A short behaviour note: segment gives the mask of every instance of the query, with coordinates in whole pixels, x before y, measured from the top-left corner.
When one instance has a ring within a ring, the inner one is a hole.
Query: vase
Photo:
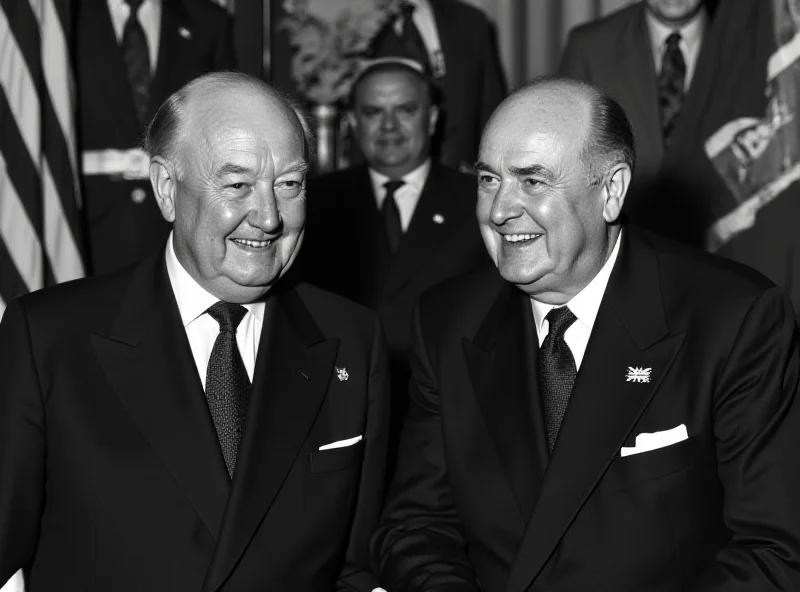
[[[316,170],[318,174],[323,174],[331,172],[336,169],[336,156],[338,108],[334,105],[324,104],[319,104],[314,106],[312,110],[316,121],[316,142],[317,146],[316,155]]]

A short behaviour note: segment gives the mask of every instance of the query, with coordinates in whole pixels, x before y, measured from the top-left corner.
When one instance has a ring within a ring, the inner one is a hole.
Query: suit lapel
[[[637,141],[651,141],[650,152],[657,156],[657,162],[661,162],[663,152],[662,133],[658,103],[657,80],[645,11],[645,3],[639,3],[634,10],[633,18],[627,23],[618,40],[618,56],[624,78],[622,87],[627,88],[636,95],[636,100],[630,102],[625,108],[638,111],[638,118],[629,112],[629,119],[642,121],[644,128],[637,136]]]
[[[665,320],[658,281],[658,263],[655,253],[643,242],[628,232],[606,290],[557,440],[549,462],[526,534],[509,577],[507,588],[509,592],[523,591],[535,579],[582,506],[597,485],[661,383],[683,342],[683,334],[669,335]],[[652,368],[650,383],[626,381],[628,367]]]
[[[302,446],[323,402],[332,373],[338,347],[338,339],[325,340],[298,294],[292,289],[269,299],[253,383],[253,393],[231,494],[215,554],[205,580],[203,591],[217,591],[229,576],[250,542],[277,495]]]
[[[547,462],[547,454],[541,415],[533,408],[539,401],[538,386],[529,368],[536,366],[538,344],[529,298],[505,282],[474,341],[463,338],[464,355],[474,391],[494,443],[497,452],[520,511],[522,527],[531,514],[536,490]]]
[[[421,193],[409,226],[402,239],[383,292],[385,298],[398,291],[408,280],[418,268],[428,263],[432,254],[462,225],[466,217],[473,214],[474,209],[458,202],[463,196],[451,194],[442,177],[442,167],[433,163]]]
[[[137,267],[110,336],[92,335],[91,341],[99,361],[114,392],[156,454],[166,466],[213,537],[217,537],[230,488],[230,484],[202,387],[169,281],[162,251],[158,257],[151,257]]]

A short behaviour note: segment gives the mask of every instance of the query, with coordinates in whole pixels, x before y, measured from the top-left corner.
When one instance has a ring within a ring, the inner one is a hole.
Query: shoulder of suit
[[[682,290],[693,294],[696,299],[706,297],[712,301],[721,302],[738,298],[755,298],[764,292],[775,287],[773,282],[755,269],[743,264],[681,243],[644,230],[629,227],[625,232],[632,232],[641,240],[653,248],[658,258],[663,290],[671,291]]]
[[[352,330],[362,328],[371,335],[378,318],[376,313],[367,307],[334,293],[304,282],[299,282],[294,288],[321,329],[324,334],[339,333],[341,329]]]
[[[632,20],[640,18],[642,9],[638,2],[633,4],[629,5],[602,17],[595,19],[572,28],[569,34],[570,39],[574,41],[584,41],[591,42],[595,40],[599,37],[603,38],[607,38],[631,22]]]
[[[57,334],[61,332],[81,329],[98,330],[102,327],[108,327],[115,317],[133,276],[135,266],[110,274],[78,279],[52,286],[20,297],[19,303],[30,323],[44,327],[47,332]]]
[[[428,335],[439,335],[446,336],[457,332],[465,336],[474,334],[477,330],[500,292],[510,285],[500,276],[494,264],[487,264],[467,272],[448,279],[426,291],[419,299],[419,313],[424,332]]]

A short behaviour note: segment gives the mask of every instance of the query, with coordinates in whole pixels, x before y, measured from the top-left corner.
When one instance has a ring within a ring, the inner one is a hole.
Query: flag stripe
[[[20,276],[10,255],[2,236],[0,236],[0,269],[3,271],[0,274],[0,318],[6,304],[14,297],[25,294],[28,291],[24,281]]]
[[[17,122],[21,136],[24,141],[32,161],[38,165],[38,156],[41,152],[40,138],[41,112],[39,97],[34,80],[21,52],[20,48],[4,12],[0,9],[0,84],[5,92],[8,101],[7,105]]]
[[[0,316],[11,298],[44,286],[81,277],[84,273],[80,241],[80,219],[75,120],[74,116],[69,39],[70,0],[0,0],[0,175]]]
[[[5,93],[0,88],[0,127],[4,130],[0,134],[0,156],[4,161],[5,173],[9,178],[15,190],[16,198],[24,209],[29,221],[39,236],[41,234],[43,221],[39,173],[31,158],[30,154],[23,148],[24,142]],[[5,194],[0,194],[0,198],[5,199]]]
[[[0,210],[0,235],[6,243],[10,257],[29,292],[43,286],[43,257],[41,245],[38,236],[23,207],[16,189],[9,175],[3,152],[0,156]],[[4,299],[8,295],[3,293]],[[4,268],[2,276],[6,273]]]

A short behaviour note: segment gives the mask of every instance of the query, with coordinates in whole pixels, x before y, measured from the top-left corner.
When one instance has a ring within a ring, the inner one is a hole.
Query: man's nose
[[[253,195],[253,202],[247,217],[248,223],[266,233],[271,233],[281,226],[282,221],[277,201],[271,184],[267,183],[260,183],[256,185]]]
[[[384,130],[395,130],[398,126],[397,118],[395,113],[390,111],[383,114],[381,120],[381,128]]]
[[[522,204],[514,183],[502,182],[497,192],[494,197],[490,213],[490,219],[492,223],[498,226],[502,225],[507,222],[522,215]]]

